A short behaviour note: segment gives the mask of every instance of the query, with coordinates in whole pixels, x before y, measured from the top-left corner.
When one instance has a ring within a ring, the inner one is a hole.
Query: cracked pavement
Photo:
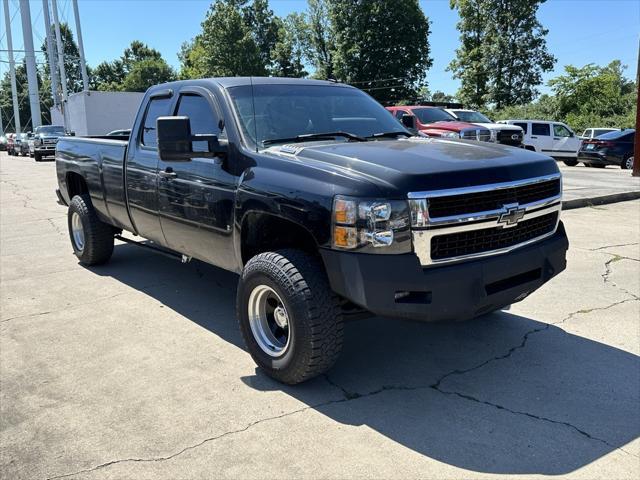
[[[280,386],[257,371],[249,355],[244,351],[234,316],[235,275],[195,261],[187,265],[125,244],[118,245],[111,263],[100,268],[84,269],[74,260],[66,233],[66,209],[55,204],[55,165],[24,158],[9,158],[2,152],[0,164],[0,478],[137,478],[487,478],[540,475],[573,478],[637,478],[640,468],[640,200],[565,212],[563,216],[571,242],[566,271],[510,310],[463,323],[429,324],[377,318],[346,324],[344,353],[335,368],[324,376],[297,387]]]

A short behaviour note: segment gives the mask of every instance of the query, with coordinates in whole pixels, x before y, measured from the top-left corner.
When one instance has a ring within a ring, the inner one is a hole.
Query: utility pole
[[[24,40],[25,56],[31,115],[32,130],[41,125],[41,116],[39,92],[37,77],[37,73],[33,40],[32,28],[29,1],[27,0],[20,0],[20,6],[22,22],[22,28]]]
[[[58,65],[60,72],[60,79],[62,91],[62,109],[64,120],[65,128],[69,127],[67,111],[67,103],[68,95],[66,75],[64,63],[64,53],[58,14],[57,0],[52,0],[52,6],[55,30],[58,59]]]
[[[11,30],[11,22],[9,14],[9,7],[8,0],[3,0],[4,13],[6,30],[9,59],[9,64],[11,84],[12,94],[12,99],[14,114],[15,133],[21,133],[21,127],[19,107],[17,91],[13,50]]]
[[[72,1],[73,6],[76,28],[79,50],[80,59],[81,71],[83,82],[83,91],[88,93],[89,89],[89,81],[87,71],[84,51],[83,42],[80,19],[77,0]]]
[[[55,46],[52,37],[51,26],[52,28],[50,17],[49,4],[48,0],[43,0],[43,15],[45,24],[47,51],[48,62],[51,81],[51,89],[54,106],[59,106],[58,89],[58,77],[56,69],[55,56]]]
[[[639,38],[638,59],[637,71],[636,80],[637,98],[636,105],[636,120],[635,131],[634,154],[634,161],[633,165],[632,176],[640,177],[640,40]]]

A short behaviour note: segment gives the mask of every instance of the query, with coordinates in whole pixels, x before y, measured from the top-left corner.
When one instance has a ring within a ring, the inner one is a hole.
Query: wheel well
[[[534,152],[536,151],[534,146],[529,145],[525,145],[524,149],[525,148],[527,150],[534,151]]]
[[[284,248],[296,248],[311,253],[317,252],[317,243],[308,230],[296,223],[273,215],[259,212],[247,213],[243,220],[241,230],[241,249],[242,263],[244,264],[255,255],[267,251],[272,251]]]
[[[69,199],[72,199],[75,195],[79,195],[88,193],[88,188],[85,179],[79,174],[75,172],[69,172],[66,176],[67,191],[69,195]]]

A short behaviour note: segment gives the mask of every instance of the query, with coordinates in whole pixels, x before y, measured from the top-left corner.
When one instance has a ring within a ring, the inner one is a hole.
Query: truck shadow
[[[457,467],[483,473],[563,475],[580,468],[617,449],[625,456],[624,446],[640,436],[640,361],[637,355],[564,331],[558,327],[503,311],[469,322],[454,324],[428,324],[378,318],[348,323],[345,327],[345,343],[342,357],[328,375],[294,387],[282,386],[259,371],[242,379],[246,385],[260,391],[284,391],[339,424],[359,426],[363,425],[420,454]],[[239,348],[244,348],[234,316],[237,276],[197,261],[187,265],[126,245],[120,245],[111,264],[91,270],[98,274],[112,277],[157,299],[168,307]],[[343,447],[337,438],[335,448]]]

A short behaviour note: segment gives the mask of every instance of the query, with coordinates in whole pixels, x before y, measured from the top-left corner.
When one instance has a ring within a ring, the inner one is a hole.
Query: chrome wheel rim
[[[628,169],[632,169],[633,167],[633,165],[634,157],[631,157],[626,160],[626,168]]]
[[[290,342],[290,327],[289,316],[285,306],[279,296],[271,287],[264,285],[259,285],[254,288],[249,296],[248,307],[248,313],[251,330],[254,338],[259,347],[268,355],[274,357],[278,357],[284,354]]]
[[[83,251],[85,245],[84,232],[81,219],[78,213],[74,212],[73,211],[71,219],[71,227],[74,244],[77,250],[81,252]]]

